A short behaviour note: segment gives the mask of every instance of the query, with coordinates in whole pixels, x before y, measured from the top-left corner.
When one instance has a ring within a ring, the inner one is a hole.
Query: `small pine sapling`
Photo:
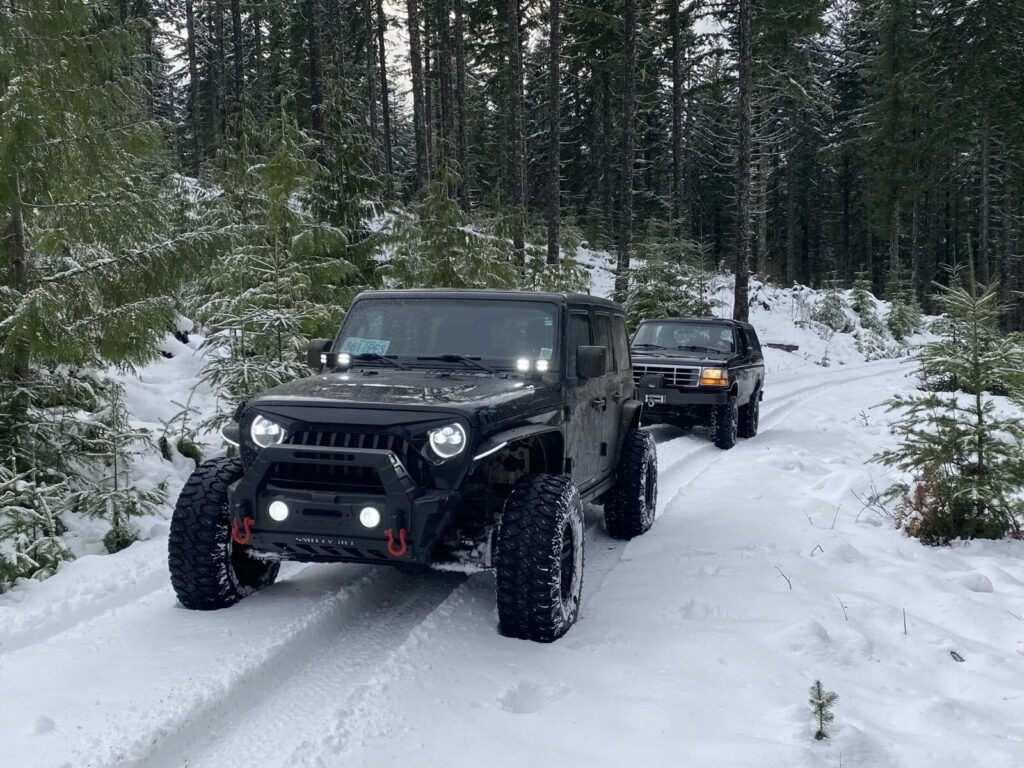
[[[104,538],[104,543],[110,553],[120,551],[138,539],[138,532],[131,518],[154,513],[165,499],[162,489],[145,489],[132,482],[131,473],[134,458],[153,448],[148,431],[135,428],[130,424],[120,389],[113,387],[107,403],[91,417],[89,426],[81,437],[80,455],[97,472],[91,476],[84,466],[77,491],[70,497],[76,509],[89,516],[103,519],[110,523],[110,529]]]
[[[4,591],[18,578],[45,578],[55,572],[60,562],[74,559],[62,537],[65,528],[56,513],[63,505],[67,492],[63,484],[42,484],[37,482],[34,472],[19,472],[14,468],[15,461],[13,456],[6,465],[0,464],[0,592]]]
[[[820,680],[815,680],[810,689],[810,697],[809,701],[817,726],[814,736],[815,740],[822,740],[829,737],[827,730],[829,725],[834,719],[832,708],[839,696],[834,692],[825,690]]]

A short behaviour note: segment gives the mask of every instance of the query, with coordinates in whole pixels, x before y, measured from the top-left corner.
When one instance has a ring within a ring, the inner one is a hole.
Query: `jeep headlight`
[[[442,460],[447,460],[455,457],[464,451],[468,442],[465,429],[458,423],[454,423],[432,430],[428,434],[428,443],[433,453]]]
[[[728,375],[725,369],[717,367],[706,367],[701,370],[700,385],[705,386],[723,386],[728,385]]]
[[[285,434],[285,430],[283,426],[259,414],[253,421],[250,428],[250,436],[253,442],[259,447],[264,448],[273,445],[279,444],[284,440]]]

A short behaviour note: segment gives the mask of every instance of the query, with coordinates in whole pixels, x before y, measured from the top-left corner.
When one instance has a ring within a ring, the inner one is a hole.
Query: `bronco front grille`
[[[695,387],[699,384],[700,372],[700,367],[682,367],[678,366],[635,364],[633,368],[634,381],[638,386],[642,377],[648,375],[663,375],[665,387]]]
[[[373,468],[348,466],[334,462],[315,463],[277,462],[272,467],[267,481],[275,486],[319,490],[333,490],[347,492],[384,493],[383,486],[377,472]],[[291,445],[364,449],[390,450],[398,457],[413,480],[420,485],[426,485],[429,478],[429,470],[424,460],[411,444],[398,435],[371,433],[358,433],[327,430],[301,430],[288,436],[285,442]]]

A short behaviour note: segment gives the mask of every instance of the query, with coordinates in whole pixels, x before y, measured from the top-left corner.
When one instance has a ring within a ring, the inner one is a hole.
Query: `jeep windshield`
[[[644,323],[638,329],[631,343],[633,349],[659,353],[663,350],[720,353],[729,353],[735,351],[733,327],[711,323],[679,322],[667,322],[665,323]]]
[[[522,360],[530,361],[527,370],[556,370],[557,308],[554,304],[532,301],[481,299],[423,298],[398,299],[374,298],[358,301],[352,306],[342,326],[336,350],[350,355],[356,364],[385,365],[380,355],[406,366],[433,367],[459,367],[467,370],[522,369]],[[537,361],[547,361],[538,367]]]

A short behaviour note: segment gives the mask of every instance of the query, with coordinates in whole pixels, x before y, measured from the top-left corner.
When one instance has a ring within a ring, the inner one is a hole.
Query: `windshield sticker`
[[[553,352],[553,348],[547,347],[540,348],[539,357],[541,359],[551,359]]]
[[[382,355],[386,354],[391,342],[388,340],[365,339],[356,337],[348,337],[344,341],[340,351],[346,353],[353,355],[370,354],[378,354]]]

